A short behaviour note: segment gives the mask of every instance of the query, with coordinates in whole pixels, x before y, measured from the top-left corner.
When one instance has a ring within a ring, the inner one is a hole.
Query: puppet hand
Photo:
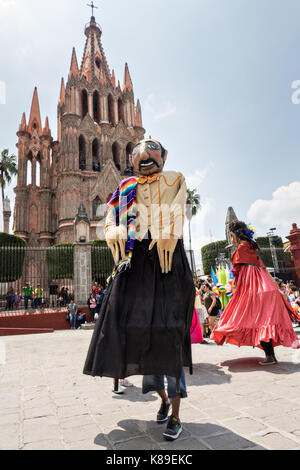
[[[125,226],[121,225],[120,226],[110,227],[106,234],[106,238],[107,244],[111,251],[113,256],[116,267],[119,263],[120,259],[120,251],[121,253],[121,259],[125,258],[125,247],[127,239],[127,230]]]
[[[149,247],[150,251],[157,243],[157,250],[162,271],[162,273],[166,273],[170,272],[172,268],[173,254],[175,250],[178,240],[177,238],[172,237],[168,239],[161,239],[153,240]]]

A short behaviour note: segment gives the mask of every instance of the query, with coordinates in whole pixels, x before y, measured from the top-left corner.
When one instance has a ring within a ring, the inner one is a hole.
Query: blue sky
[[[196,188],[202,197],[203,210],[193,222],[193,247],[199,252],[200,246],[212,240],[224,238],[224,224],[227,208],[232,205],[240,219],[254,223],[259,236],[275,225],[282,236],[287,235],[293,222],[300,222],[300,106],[292,103],[292,83],[300,78],[300,2],[296,0],[180,0],[103,0],[96,3],[100,8],[94,13],[103,30],[102,41],[110,67],[115,69],[117,78],[123,83],[124,63],[128,62],[136,97],[141,101],[144,125],[148,134],[162,141],[169,153],[166,169],[175,169],[184,173],[191,188]],[[89,21],[90,13],[85,0],[64,0],[41,3],[35,0],[0,0],[0,27],[1,58],[0,80],[6,84],[6,103],[0,105],[0,147],[15,152],[16,134],[23,110],[28,118],[34,86],[38,87],[42,119],[49,115],[51,131],[56,139],[56,113],[61,77],[67,77],[73,45],[80,63],[85,42],[84,25]],[[13,198],[12,186],[7,193]]]

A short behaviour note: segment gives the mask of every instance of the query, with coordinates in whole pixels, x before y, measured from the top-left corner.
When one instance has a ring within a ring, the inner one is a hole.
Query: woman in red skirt
[[[277,363],[274,351],[274,347],[281,345],[288,347],[300,348],[300,344],[291,321],[297,321],[295,313],[284,296],[280,292],[274,280],[257,254],[258,245],[253,238],[254,232],[248,228],[244,222],[236,221],[230,224],[229,228],[233,242],[239,244],[232,258],[234,279],[233,286],[234,295],[223,313],[219,322],[212,332],[211,337],[219,346],[225,342],[240,346],[251,346],[263,349],[266,355],[266,359],[260,362],[261,366]]]

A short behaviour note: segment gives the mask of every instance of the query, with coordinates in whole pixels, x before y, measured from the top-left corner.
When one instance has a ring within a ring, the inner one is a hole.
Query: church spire
[[[37,90],[37,87],[35,87],[32,102],[29,120],[28,126],[28,130],[31,134],[35,128],[40,136],[42,132],[42,126],[40,112],[39,102]]]
[[[123,87],[123,91],[128,90],[130,91],[133,90],[133,86],[129,71],[128,65],[126,62],[125,66],[124,81]]]
[[[112,73],[111,80],[114,90],[116,87],[116,85],[115,72],[113,68]]]
[[[80,69],[80,76],[82,79],[83,75],[90,84],[94,79],[100,80],[102,71],[104,80],[107,83],[111,83],[112,78],[105,54],[102,45],[101,41],[102,31],[100,25],[96,23],[95,17],[92,16],[90,21],[85,29],[85,33],[86,37],[87,37],[83,56]]]
[[[64,79],[63,76],[61,82],[60,97],[59,104],[60,106],[64,104],[65,104],[65,86]]]
[[[19,127],[19,131],[27,131],[26,117],[25,112],[22,115],[22,117],[21,122]]]
[[[72,54],[70,70],[69,74],[69,78],[71,78],[72,74],[75,78],[76,77],[79,75],[79,70],[76,53],[75,47],[73,47]]]
[[[43,131],[43,135],[46,136],[51,136],[51,131],[49,125],[49,120],[47,116],[45,122],[45,123]]]

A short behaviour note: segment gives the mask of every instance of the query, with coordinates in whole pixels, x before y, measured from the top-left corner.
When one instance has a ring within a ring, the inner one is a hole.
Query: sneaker
[[[118,388],[116,391],[113,387],[113,393],[118,394],[124,394],[124,390],[121,386],[119,382],[118,383]]]
[[[133,387],[133,384],[126,379],[124,379],[120,381],[121,386],[124,387]]]
[[[166,440],[173,441],[177,439],[182,432],[183,430],[181,423],[179,419],[172,415],[169,418],[166,430],[163,434],[163,435]]]
[[[167,421],[170,407],[170,403],[171,402],[167,403],[163,401],[159,410],[157,414],[157,423],[162,423],[166,421]]]
[[[265,360],[259,362],[260,365],[269,365],[276,364],[277,362],[276,358],[273,356],[267,356]]]

